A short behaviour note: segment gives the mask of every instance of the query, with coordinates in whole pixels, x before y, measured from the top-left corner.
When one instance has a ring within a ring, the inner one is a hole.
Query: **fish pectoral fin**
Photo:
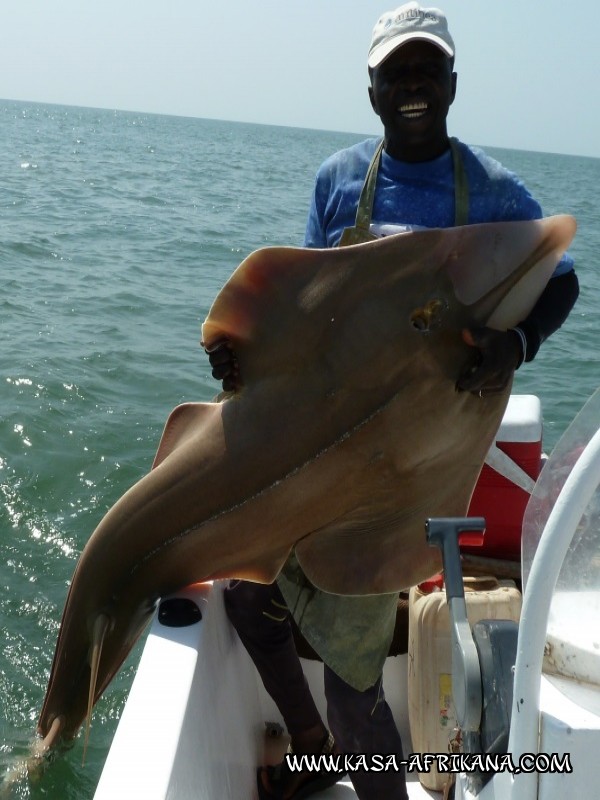
[[[298,248],[266,247],[251,253],[237,268],[216,297],[202,326],[202,345],[208,350],[221,338],[242,342],[251,340],[256,322],[262,318],[265,306],[272,305],[273,292],[280,296],[282,277],[287,275],[289,282],[289,273]],[[307,261],[303,260],[303,272]]]
[[[567,215],[559,215],[545,219],[476,224],[448,230],[448,240],[455,236],[456,246],[450,252],[447,264],[447,271],[459,302],[467,306],[479,305],[486,325],[502,330],[515,325],[530,312],[551,276],[562,255],[570,245],[576,229],[575,219]]]
[[[219,412],[220,403],[186,403],[178,406],[172,411],[168,418],[152,465],[152,469],[156,468],[176,449],[197,433],[203,425],[208,425],[214,414]]]

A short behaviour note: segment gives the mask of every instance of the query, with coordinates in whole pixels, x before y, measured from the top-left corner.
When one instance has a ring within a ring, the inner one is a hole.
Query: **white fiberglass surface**
[[[597,445],[600,425],[600,389],[585,405],[556,446],[543,469],[526,510],[523,527],[523,581],[525,589],[542,534],[554,508],[571,504],[575,512],[575,529],[556,582],[548,619],[545,661],[545,670],[600,685],[600,449]],[[582,492],[578,490],[583,483],[592,488]]]

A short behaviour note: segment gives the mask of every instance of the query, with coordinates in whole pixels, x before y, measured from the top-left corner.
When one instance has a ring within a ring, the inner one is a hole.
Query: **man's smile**
[[[418,102],[406,103],[399,106],[398,111],[403,117],[411,119],[419,118],[428,112],[429,107],[428,103],[422,101]]]

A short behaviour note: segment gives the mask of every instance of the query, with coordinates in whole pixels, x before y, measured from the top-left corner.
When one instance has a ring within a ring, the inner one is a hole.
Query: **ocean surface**
[[[268,244],[301,244],[315,172],[325,156],[364,137],[347,134],[173,117],[0,101],[0,776],[27,753],[43,697],[68,584],[81,549],[102,515],[148,468],[168,412],[179,402],[212,399],[217,389],[199,342],[200,326],[216,293],[238,263],[252,250]],[[567,211],[576,217],[580,228],[572,248],[581,285],[581,298],[562,330],[544,345],[536,361],[517,371],[515,392],[537,394],[543,402],[546,452],[550,450],[599,382],[600,201],[600,160],[485,148],[525,180],[548,214]],[[81,740],[35,783],[20,779],[11,790],[11,798],[91,799],[134,673],[141,643],[96,708],[85,767],[81,767]]]

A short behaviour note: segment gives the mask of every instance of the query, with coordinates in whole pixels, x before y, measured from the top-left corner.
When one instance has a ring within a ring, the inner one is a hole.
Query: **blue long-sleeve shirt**
[[[384,235],[392,230],[385,226],[394,225],[396,230],[407,229],[450,227],[454,225],[455,211],[454,176],[451,150],[430,161],[413,163],[398,161],[383,150],[378,171],[372,219],[372,231]],[[373,137],[334,154],[323,163],[318,172],[309,212],[304,244],[308,247],[325,248],[337,245],[344,229],[354,226],[358,201],[369,165],[379,141]],[[460,151],[469,186],[469,224],[500,221],[537,219],[542,217],[542,209],[519,178],[481,150],[459,143]],[[561,275],[573,269],[573,259],[565,253],[554,274]]]

